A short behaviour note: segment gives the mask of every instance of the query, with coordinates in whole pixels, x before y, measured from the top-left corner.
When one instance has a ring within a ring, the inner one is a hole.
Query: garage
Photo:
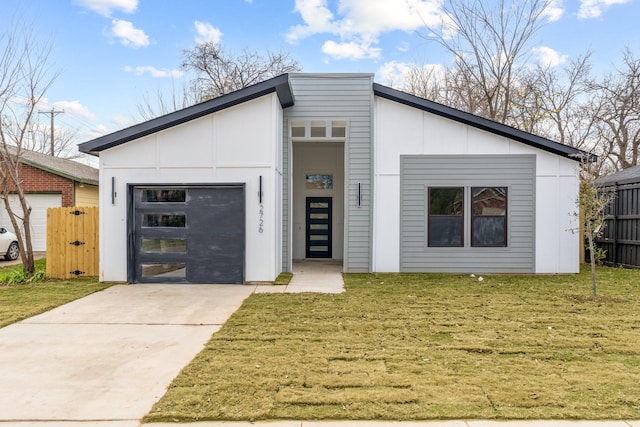
[[[41,252],[46,251],[47,221],[47,209],[53,207],[58,207],[62,206],[62,198],[61,194],[27,194],[26,197],[28,202],[32,209],[30,218],[31,222],[31,226],[32,246],[34,251]],[[0,210],[0,225],[14,232],[9,216],[3,206]],[[17,195],[9,195],[10,203],[15,212],[22,216],[19,200]]]
[[[129,220],[130,245],[129,250],[129,282],[138,283],[243,284],[245,279],[245,192],[243,183],[230,185],[176,186],[145,186],[139,185],[130,187],[131,210]]]

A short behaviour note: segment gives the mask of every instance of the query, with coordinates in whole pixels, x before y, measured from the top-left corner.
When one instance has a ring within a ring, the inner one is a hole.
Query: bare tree
[[[58,76],[57,72],[51,69],[49,58],[51,51],[51,44],[39,45],[34,39],[32,32],[28,29],[21,28],[14,30],[7,30],[0,35],[0,189],[0,194],[18,239],[25,273],[28,279],[35,274],[30,219],[31,210],[22,187],[21,168],[21,160],[37,110],[37,106]],[[19,206],[11,205],[10,198],[15,193]]]
[[[587,249],[589,249],[591,274],[591,293],[593,298],[597,298],[597,288],[596,265],[600,263],[606,254],[596,246],[595,240],[603,235],[606,224],[605,218],[607,206],[615,200],[616,193],[609,191],[604,191],[599,189],[595,184],[596,172],[595,167],[596,165],[586,158],[581,159],[580,183],[578,203],[580,220],[587,242]]]
[[[439,28],[430,28],[430,33],[425,37],[436,41],[453,55],[458,87],[467,91],[467,95],[458,99],[467,101],[466,111],[503,123],[509,123],[514,88],[521,77],[534,36],[546,21],[546,14],[551,4],[551,0],[500,0],[489,2],[458,0],[450,0],[445,12],[447,18]]]
[[[201,96],[195,92],[193,87],[187,84],[183,84],[180,89],[176,89],[175,82],[168,94],[159,90],[153,95],[147,94],[143,97],[143,101],[138,104],[137,108],[139,117],[143,120],[149,120],[156,117],[167,114],[180,109],[185,108],[200,102]]]
[[[257,52],[244,50],[241,54],[236,56],[227,52],[218,44],[211,42],[205,42],[196,45],[194,48],[184,51],[184,59],[182,63],[182,68],[195,72],[196,77],[192,82],[194,92],[199,94],[201,101],[217,97],[236,90],[244,88],[284,73],[301,71],[301,67],[298,62],[290,58],[289,54],[285,52],[268,52],[262,55]]]
[[[600,107],[595,116],[597,123],[597,138],[603,146],[604,151],[616,171],[640,164],[640,58],[635,57],[628,48],[623,54],[623,68],[614,73],[610,74],[601,81],[593,84],[594,91],[599,94],[599,98],[594,97],[593,102],[598,102]]]
[[[578,57],[563,68],[544,66],[539,65],[529,70],[513,90],[514,96],[512,100],[511,113],[515,126],[523,130],[553,139],[561,143],[589,151],[594,150],[593,139],[596,113],[599,109],[598,105],[593,103],[590,72],[590,53]]]
[[[24,142],[23,148],[45,154],[51,155],[53,149],[53,156],[68,159],[75,159],[81,157],[78,151],[76,145],[78,133],[78,129],[56,127],[53,148],[51,145],[50,127],[36,122],[29,131],[29,137]]]

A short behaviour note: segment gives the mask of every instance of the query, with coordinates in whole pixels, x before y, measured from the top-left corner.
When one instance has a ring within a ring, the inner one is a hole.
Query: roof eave
[[[291,107],[295,102],[288,74],[284,74],[249,87],[168,114],[95,139],[78,145],[81,152],[98,156],[99,152],[187,122],[224,109],[261,97],[270,93],[276,92],[282,108]]]
[[[378,84],[374,82],[373,89],[375,95],[443,117],[523,143],[576,161],[586,161],[593,162],[597,160],[597,156],[553,141],[479,116],[456,109]]]

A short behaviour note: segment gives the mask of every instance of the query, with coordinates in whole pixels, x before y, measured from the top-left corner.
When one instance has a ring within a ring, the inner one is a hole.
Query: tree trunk
[[[592,297],[595,298],[597,297],[596,268],[595,253],[595,247],[593,239],[592,226],[590,222],[591,221],[587,221],[586,226],[589,246],[590,256],[591,273],[592,289]]]

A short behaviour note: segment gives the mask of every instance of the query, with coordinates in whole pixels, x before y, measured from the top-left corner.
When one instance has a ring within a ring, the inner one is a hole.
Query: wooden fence
[[[640,183],[603,187],[601,191],[615,191],[615,199],[607,207],[605,221],[606,225],[602,237],[596,240],[596,244],[607,252],[604,264],[609,265],[636,268],[640,267]]]
[[[47,213],[47,252],[46,275],[51,278],[66,278],[90,276],[97,276],[99,269],[99,211],[98,207],[64,207],[60,208],[48,208]]]

